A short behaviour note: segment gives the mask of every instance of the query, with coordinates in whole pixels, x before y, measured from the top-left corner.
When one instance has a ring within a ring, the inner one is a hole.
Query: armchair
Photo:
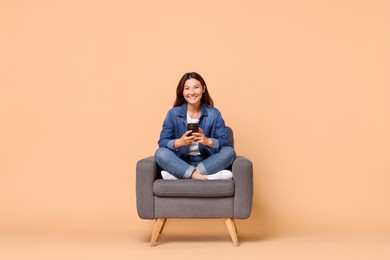
[[[161,169],[156,165],[153,155],[138,161],[136,169],[136,195],[137,211],[140,218],[145,219],[156,219],[151,238],[151,246],[155,245],[159,234],[162,232],[165,223],[168,218],[200,218],[204,219],[217,218],[224,219],[228,230],[234,245],[238,246],[237,230],[234,219],[245,219],[249,217],[252,209],[253,185],[253,171],[252,162],[248,159],[242,156],[238,156],[232,165],[231,170],[233,174],[233,180],[216,180],[202,181],[189,179],[169,180],[163,180],[160,173]],[[228,128],[233,146],[234,142],[232,128]]]

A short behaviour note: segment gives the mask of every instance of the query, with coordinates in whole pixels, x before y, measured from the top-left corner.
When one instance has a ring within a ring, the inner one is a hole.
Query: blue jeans
[[[236,153],[232,147],[226,147],[221,148],[219,152],[208,157],[209,158],[203,159],[200,155],[192,156],[187,156],[187,160],[183,160],[177,156],[174,152],[167,148],[160,148],[156,150],[155,156],[155,160],[158,165],[164,170],[175,176],[180,179],[189,179],[197,166],[200,172],[200,173],[206,175],[213,174],[219,171],[229,168],[232,164],[236,157]]]

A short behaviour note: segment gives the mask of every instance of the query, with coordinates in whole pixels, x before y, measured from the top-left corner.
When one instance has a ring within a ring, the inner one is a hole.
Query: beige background
[[[135,204],[135,167],[137,160],[153,154],[164,117],[173,102],[176,84],[184,72],[196,71],[204,76],[216,105],[222,112],[226,123],[234,128],[237,154],[248,156],[254,163],[255,194],[253,215],[246,221],[238,221],[238,229],[256,238],[277,235],[338,233],[357,234],[390,233],[390,103],[389,74],[390,64],[390,2],[385,0],[339,1],[219,1],[22,1],[0,1],[0,233],[98,230],[133,232],[147,241],[153,222],[138,219]],[[193,222],[177,221],[170,229],[213,229],[215,221]]]

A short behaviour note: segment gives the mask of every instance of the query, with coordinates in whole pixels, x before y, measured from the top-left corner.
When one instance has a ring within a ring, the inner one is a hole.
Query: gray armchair
[[[136,195],[137,209],[139,217],[143,219],[156,219],[151,240],[151,246],[154,246],[160,233],[161,233],[165,223],[168,218],[203,218],[205,219],[216,218],[224,219],[234,245],[238,246],[237,230],[234,219],[245,219],[249,217],[252,209],[253,185],[253,168],[250,160],[242,156],[238,156],[232,165],[231,169],[233,173],[233,180],[216,180],[204,181],[188,179],[170,180],[163,180],[160,173],[161,170],[156,164],[153,156],[138,160],[136,171]],[[233,146],[234,143],[232,130],[228,127]]]

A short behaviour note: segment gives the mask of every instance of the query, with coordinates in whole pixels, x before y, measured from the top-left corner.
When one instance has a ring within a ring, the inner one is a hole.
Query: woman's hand
[[[185,132],[181,138],[175,140],[175,141],[174,145],[176,149],[177,149],[183,146],[187,146],[193,142],[194,142],[196,137],[193,132],[193,134],[189,136],[188,134],[192,132],[192,130],[188,130],[190,131]]]
[[[193,136],[195,136],[194,142],[197,142],[206,146],[211,147],[212,147],[213,143],[211,138],[207,138],[204,134],[203,130],[200,128],[199,127],[199,132],[192,133]]]

